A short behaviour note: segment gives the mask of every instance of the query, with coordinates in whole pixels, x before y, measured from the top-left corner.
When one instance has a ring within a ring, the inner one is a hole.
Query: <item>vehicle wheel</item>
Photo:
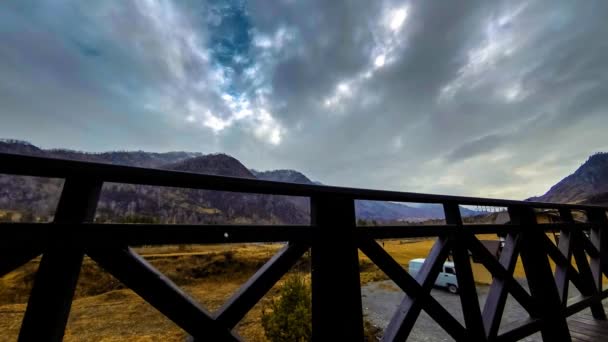
[[[453,294],[457,294],[458,293],[458,289],[457,286],[450,284],[449,284],[447,289],[448,289],[449,292]]]

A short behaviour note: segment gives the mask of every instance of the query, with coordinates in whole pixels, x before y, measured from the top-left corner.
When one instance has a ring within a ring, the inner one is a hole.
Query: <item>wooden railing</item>
[[[541,203],[293,184],[169,171],[4,154],[0,154],[0,173],[65,179],[62,193],[52,223],[0,223],[0,277],[42,254],[19,336],[20,341],[62,341],[83,257],[87,255],[198,341],[234,341],[240,338],[231,330],[307,250],[311,251],[313,341],[363,341],[363,325],[358,250],[362,251],[407,294],[384,333],[383,341],[405,341],[423,309],[456,341],[515,341],[540,331],[545,341],[571,341],[566,317],[590,307],[595,319],[607,319],[601,302],[608,294],[602,287],[602,275],[608,273],[608,221],[605,207]],[[311,224],[306,226],[202,225],[100,224],[92,223],[103,182],[136,184],[251,193],[309,197],[311,205]],[[289,242],[248,280],[226,304],[215,313],[208,312],[130,248],[137,245],[230,243],[236,242]],[[374,200],[442,204],[447,222],[441,225],[358,227],[356,223],[354,200]],[[376,239],[399,239],[413,237],[436,237],[436,241],[415,279],[377,243]],[[444,262],[450,254],[455,264],[465,325],[461,324],[432,296],[430,292]],[[460,210],[461,205],[499,206],[507,208],[511,222],[505,225],[464,225]],[[484,308],[480,308],[470,260],[471,253],[494,276]],[[499,328],[508,293],[529,313],[529,318],[499,334]],[[504,249],[498,259],[477,239],[477,234],[502,234],[506,236]],[[537,224],[535,209],[555,209],[559,214],[562,223]],[[512,277],[518,257],[521,257],[530,292]],[[568,287],[570,280],[582,294],[575,300],[568,300]],[[574,222],[572,210],[584,212],[588,218],[586,223]],[[555,245],[546,233],[560,232],[559,244]],[[551,267],[549,257],[556,264],[554,273]]]

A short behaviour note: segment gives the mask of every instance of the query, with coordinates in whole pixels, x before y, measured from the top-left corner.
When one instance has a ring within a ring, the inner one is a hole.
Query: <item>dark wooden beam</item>
[[[216,320],[225,327],[232,329],[251,309],[294,264],[308,249],[308,246],[303,244],[290,244],[282,249],[275,255],[246,282],[220,309],[216,316]]]
[[[453,338],[458,341],[465,339],[467,335],[465,329],[436,299],[432,297],[428,291],[425,292],[419,283],[405,270],[376,242],[370,238],[361,237],[359,241],[359,247],[364,254],[404,291],[407,296],[421,298],[425,312]]]
[[[129,248],[111,250],[107,249],[101,250],[90,249],[86,252],[94,261],[167,317],[191,335],[198,341],[238,341],[237,337],[231,334],[229,330],[217,323],[210,314],[169,279]]]
[[[577,270],[572,264],[571,258],[572,254],[572,240],[571,235],[575,232],[565,232],[562,247],[563,251],[551,241],[547,235],[543,235],[544,245],[548,255],[556,263],[556,270],[555,279],[558,286],[558,290],[561,299],[567,298],[568,287],[567,282],[570,281],[578,288],[584,287],[583,286],[581,278]],[[570,254],[570,260],[565,254],[563,253]],[[569,247],[570,251],[565,250]],[[562,297],[563,293],[566,297]],[[560,237],[560,244],[562,240]],[[563,288],[559,288],[561,285]]]
[[[545,232],[535,229],[536,221],[536,215],[533,208],[527,207],[511,207],[509,210],[510,217],[518,223],[530,227],[530,229],[522,231],[520,254],[532,296],[538,301],[539,315],[542,320],[541,327],[541,333],[544,341],[571,341],[571,338],[557,288],[549,262],[545,242],[544,244]]]
[[[130,246],[180,244],[209,244],[232,243],[265,242],[285,242],[289,241],[310,244],[312,232],[311,226],[289,225],[191,225],[169,224],[102,224],[96,223],[74,224],[61,224],[60,228],[56,223],[0,223],[0,231],[6,231],[6,240],[0,240],[0,250],[11,248],[15,246],[30,246],[42,248],[56,232],[59,228],[68,235],[61,243],[64,247],[73,246],[77,247],[112,248],[126,245]]]
[[[513,271],[509,272],[483,244],[474,236],[469,236],[468,245],[472,253],[491,274],[494,279],[499,279],[505,286],[507,290],[513,297],[524,309],[530,313],[534,313],[536,311],[535,304],[531,296],[513,276]],[[513,251],[513,245],[517,244],[514,239],[508,241],[509,247],[505,253],[509,253]],[[507,266],[511,265],[510,261],[514,259],[503,260]]]
[[[33,176],[57,178],[84,177],[97,178],[107,182],[150,185],[237,192],[309,197],[324,196],[333,196],[352,199],[423,203],[448,203],[466,205],[479,205],[507,207],[513,205],[521,205],[552,209],[567,208],[585,210],[602,207],[589,205],[530,202],[509,200],[401,192],[314,185],[278,182],[210,175],[195,173],[86,162],[0,153],[0,173]]]
[[[519,250],[519,234],[508,234],[505,241],[505,245],[501,253],[499,261],[501,268],[496,267],[493,273],[494,277],[487,296],[482,315],[487,336],[489,340],[495,339],[498,333],[507,298],[509,288],[513,286],[509,277],[511,278],[517,261]],[[500,268],[506,270],[506,274],[502,277],[498,276]],[[491,265],[487,260],[491,259],[482,257],[482,261],[486,259],[487,264]],[[470,245],[474,248],[474,244]],[[520,297],[525,298],[525,296]]]
[[[590,240],[593,246],[597,250],[598,254],[592,255],[595,253],[590,253],[590,264],[593,274],[596,288],[600,291],[602,291],[602,282],[603,274],[607,274],[606,269],[608,266],[608,228],[608,220],[605,209],[596,209],[587,211],[587,216],[590,222],[597,224],[590,232]]]
[[[65,248],[61,242],[70,239],[69,232],[61,229],[61,224],[73,224],[92,221],[94,216],[102,184],[100,181],[80,178],[68,178],[64,184],[54,220],[57,225],[57,229],[49,243],[49,247],[43,252],[43,256],[36,275],[19,335],[19,341],[62,341],[69,314],[84,254],[82,247],[73,247]]]
[[[561,258],[552,257],[556,264],[555,273],[555,281],[557,286],[558,292],[563,308],[567,307],[569,282],[578,274],[572,265],[571,259],[572,261],[573,246],[572,242],[571,231],[565,230],[560,231],[558,246],[556,247],[559,253],[555,253],[555,256],[559,255]],[[562,209],[559,210],[561,220],[570,223],[575,223],[570,209]],[[554,249],[555,245],[546,235],[544,236],[548,247],[549,255],[552,255],[550,251]]]
[[[599,297],[599,292],[595,285],[593,274],[589,265],[589,261],[584,251],[583,246],[580,245],[580,241],[586,238],[583,233],[584,232],[574,232],[572,237],[574,241],[574,246],[573,255],[581,278],[582,286],[579,290],[583,296],[594,297]],[[607,320],[607,317],[600,298],[594,302],[590,303],[590,309],[595,319]]]
[[[596,230],[595,234],[599,234],[599,229],[603,229],[599,226],[598,226],[589,230],[589,236],[588,236],[583,233],[581,236],[580,242],[582,246],[585,251],[589,256],[591,259],[597,258],[599,261],[600,253],[599,251],[594,244],[590,239],[593,235],[594,234],[594,230]]]
[[[30,294],[26,311],[19,334],[19,341],[62,341],[70,310],[73,296],[80,270],[83,254],[81,250],[70,249],[66,250],[58,249],[49,249],[44,253],[34,280],[34,285]]]
[[[412,296],[406,294],[397,311],[391,320],[384,333],[383,341],[405,341],[409,335],[423,307],[424,300],[424,296]],[[433,287],[436,279],[443,266],[443,264],[449,253],[449,239],[445,237],[438,237],[416,277],[417,281],[421,286],[423,293],[429,293]]]
[[[363,323],[360,282],[358,250],[356,244],[356,231],[354,200],[338,197],[323,197],[312,197],[311,206],[312,224],[316,226],[311,251],[312,271],[312,341],[321,341],[337,340],[345,341],[363,341]]]
[[[458,226],[458,232],[452,235],[452,254],[455,267],[458,284],[458,289],[467,331],[467,339],[481,342],[486,341],[486,337],[474,278],[471,265],[466,235],[470,235],[462,226],[462,219],[459,206],[454,204],[446,204],[444,208],[446,223]]]
[[[19,248],[8,248],[0,249],[0,277],[1,277],[23,265],[40,255],[42,253],[42,249],[31,248],[25,247]]]

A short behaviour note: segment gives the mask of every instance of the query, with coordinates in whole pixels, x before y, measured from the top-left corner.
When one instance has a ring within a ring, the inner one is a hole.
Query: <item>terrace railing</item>
[[[396,192],[284,183],[112,165],[4,154],[0,154],[0,174],[61,178],[65,180],[53,223],[0,223],[0,277],[38,256],[42,255],[20,331],[19,341],[60,341],[63,337],[83,257],[87,255],[198,341],[235,341],[240,339],[232,329],[307,250],[311,251],[312,308],[313,341],[363,341],[363,324],[358,250],[362,252],[397,284],[406,295],[384,333],[383,341],[405,341],[423,309],[456,341],[516,341],[539,331],[545,341],[571,341],[566,317],[590,307],[595,319],[607,319],[601,302],[608,294],[602,287],[602,277],[608,273],[608,230],[607,207],[542,203]],[[124,183],[236,192],[309,197],[311,205],[311,224],[306,226],[106,224],[92,223],[103,182]],[[208,312],[129,247],[141,245],[231,243],[237,242],[288,242],[285,246],[260,269],[215,313]],[[438,225],[360,227],[356,225],[354,200],[372,200],[442,204],[447,223]],[[415,279],[377,243],[375,239],[399,239],[413,237],[436,237],[436,241]],[[450,254],[455,264],[464,319],[464,326],[434,298],[430,292],[444,262]],[[460,205],[507,207],[510,218],[509,224],[470,225],[463,222]],[[471,253],[494,276],[484,308],[480,307],[470,261]],[[529,319],[498,333],[508,293],[529,313]],[[505,246],[498,259],[476,238],[477,234],[505,234]],[[535,209],[553,209],[559,213],[562,223],[542,224],[537,222]],[[514,279],[513,271],[520,256],[529,286],[529,292]],[[569,281],[579,289],[581,297],[568,301]],[[588,218],[586,223],[575,222],[571,211],[583,211]],[[548,236],[548,232],[560,232],[560,239],[556,246]],[[555,263],[553,272],[549,259]]]

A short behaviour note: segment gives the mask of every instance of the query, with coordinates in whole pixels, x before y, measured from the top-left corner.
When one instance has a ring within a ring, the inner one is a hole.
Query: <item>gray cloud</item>
[[[592,152],[608,149],[604,131],[607,126],[608,30],[604,18],[608,5],[601,1],[574,2],[539,0],[497,1],[275,1],[271,7],[264,1],[244,1],[231,5],[221,2],[133,1],[95,3],[37,4],[24,2],[5,4],[0,12],[0,120],[0,136],[28,139],[44,146],[60,146],[92,150],[133,148],[156,150],[179,149],[229,153],[256,169],[295,168],[324,183],[390,189],[518,198],[539,194],[572,170]]]
[[[458,161],[467,159],[483,153],[492,151],[498,147],[501,146],[504,141],[504,137],[494,134],[492,135],[487,135],[472,141],[467,142],[451,151],[446,155],[446,161],[451,162]]]

